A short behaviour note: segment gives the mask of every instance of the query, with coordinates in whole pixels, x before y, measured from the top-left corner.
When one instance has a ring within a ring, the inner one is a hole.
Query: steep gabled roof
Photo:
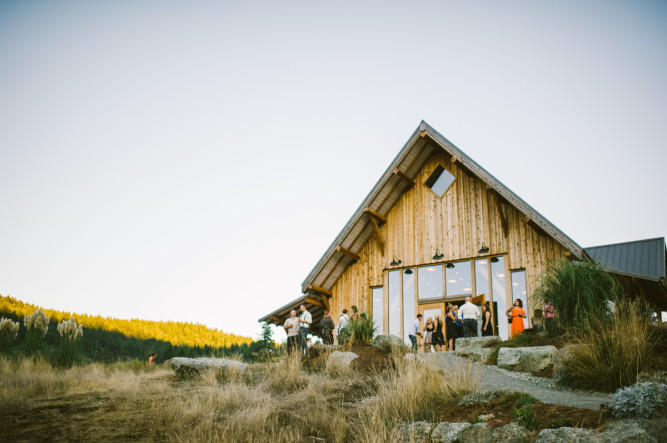
[[[581,247],[498,180],[425,122],[422,121],[418,127],[341,231],[310,273],[302,283],[302,292],[307,293],[310,285],[330,290],[343,272],[355,259],[348,254],[341,253],[340,249],[357,255],[373,233],[373,227],[368,217],[364,216],[364,210],[368,208],[385,217],[402,195],[411,186],[405,178],[414,180],[434,149],[442,149],[455,158],[458,165],[477,177],[496,191],[499,195],[529,218],[533,226],[543,231],[557,241],[577,258],[588,259],[587,255]]]

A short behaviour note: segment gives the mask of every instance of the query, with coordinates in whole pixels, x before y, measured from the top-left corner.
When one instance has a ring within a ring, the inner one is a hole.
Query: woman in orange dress
[[[522,305],[522,300],[516,299],[513,307],[512,307],[506,311],[507,316],[512,319],[511,328],[511,337],[516,335],[522,333],[525,328],[523,319],[526,318],[526,315]]]

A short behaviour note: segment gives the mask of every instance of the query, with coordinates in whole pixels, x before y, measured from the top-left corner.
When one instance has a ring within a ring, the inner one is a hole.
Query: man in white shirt
[[[287,347],[288,353],[292,353],[296,350],[298,345],[299,325],[299,321],[296,315],[296,311],[291,309],[290,314],[290,318],[287,319],[284,324],[284,327],[287,333]]]
[[[340,316],[338,324],[336,328],[336,333],[339,346],[340,345],[344,345],[349,337],[349,333],[348,329],[350,318],[347,314],[347,309],[343,309],[341,316]]]
[[[304,353],[307,347],[307,342],[309,330],[312,323],[312,316],[310,312],[306,308],[303,304],[300,307],[301,313],[299,316],[299,344],[301,352]]]
[[[478,307],[471,303],[471,297],[469,296],[465,298],[465,302],[459,310],[459,314],[463,322],[464,336],[465,337],[477,336],[477,318],[481,315]]]
[[[420,327],[420,322],[422,318],[422,314],[418,314],[410,327],[408,334],[409,334],[409,338],[412,344],[412,351],[416,353],[418,349],[417,338],[418,335],[421,336]]]

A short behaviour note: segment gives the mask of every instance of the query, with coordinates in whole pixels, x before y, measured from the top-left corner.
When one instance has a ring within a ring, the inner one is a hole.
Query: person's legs
[[[412,350],[415,354],[417,352],[418,348],[417,341],[417,337],[413,335],[409,335],[410,340],[412,344]]]
[[[464,319],[463,322],[463,336],[467,338],[471,336],[471,327],[470,329],[471,324],[471,320],[467,319]]]
[[[471,328],[470,329],[471,333],[471,337],[477,337],[478,335],[478,323],[476,319],[472,319],[471,321],[470,319],[471,324]]]
[[[307,347],[307,339],[308,329],[302,328],[299,331],[299,350],[303,353]]]

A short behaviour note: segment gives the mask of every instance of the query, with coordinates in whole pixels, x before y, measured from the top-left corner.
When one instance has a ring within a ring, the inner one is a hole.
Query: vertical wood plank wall
[[[363,312],[372,312],[372,286],[384,286],[385,304],[385,332],[387,328],[387,290],[385,275],[394,256],[403,261],[400,267],[430,264],[437,247],[444,256],[439,262],[477,258],[483,241],[490,250],[488,255],[506,254],[507,269],[525,269],[529,304],[532,311],[531,295],[541,276],[551,261],[565,257],[568,251],[552,238],[537,232],[525,222],[525,215],[509,204],[501,203],[508,225],[508,236],[504,235],[497,206],[485,183],[474,176],[467,176],[444,151],[437,149],[431,156],[416,178],[414,187],[405,193],[387,215],[387,223],[381,227],[381,234],[385,244],[385,251],[381,251],[378,243],[373,236],[358,254],[361,259],[347,268],[332,288],[331,306],[333,320],[337,320],[343,309],[355,305]],[[424,184],[438,164],[455,176],[455,180],[441,199]],[[513,294],[508,293],[508,303]]]

